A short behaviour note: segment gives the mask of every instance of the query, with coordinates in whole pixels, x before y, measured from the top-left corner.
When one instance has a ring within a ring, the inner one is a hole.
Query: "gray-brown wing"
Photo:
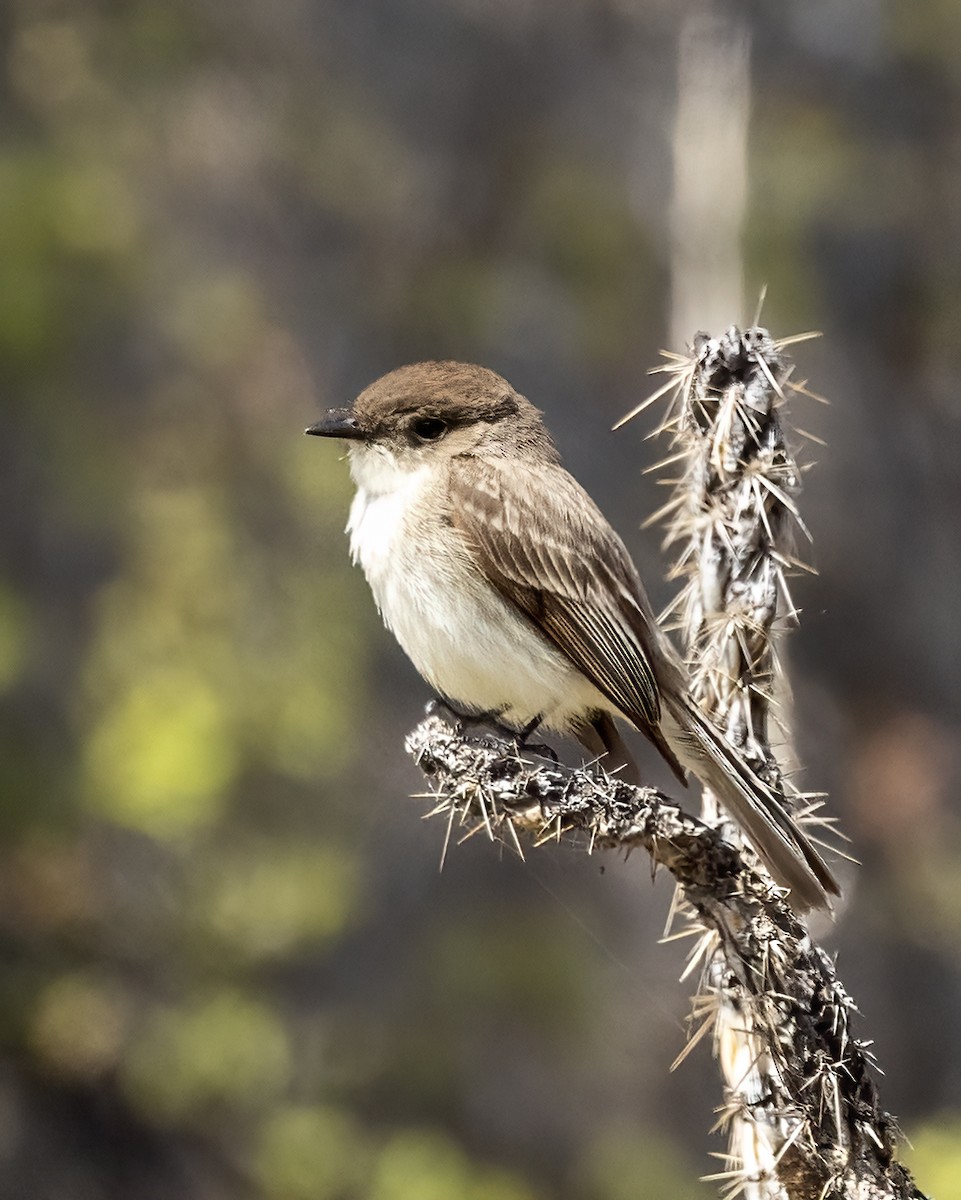
[[[452,521],[462,533],[481,571],[625,716],[659,743],[660,700],[652,657],[658,654],[649,606],[624,545],[586,493],[564,469],[553,464],[527,464],[513,469],[494,460],[453,459],[451,474]]]

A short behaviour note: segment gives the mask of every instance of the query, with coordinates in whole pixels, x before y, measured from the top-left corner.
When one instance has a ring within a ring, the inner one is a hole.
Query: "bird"
[[[827,908],[839,889],[831,871],[773,790],[698,708],[685,665],[658,623],[630,554],[597,505],[563,465],[539,410],[496,372],[475,364],[433,360],[402,366],[370,384],[349,407],[331,409],[305,433],[347,442],[350,473],[356,488],[347,525],[351,557],[365,574],[383,620],[428,685],[456,710],[494,717],[527,739],[538,727],[570,736],[632,783],[641,774],[615,723],[622,720],[646,736],[685,786],[689,771],[713,791],[797,909]]]

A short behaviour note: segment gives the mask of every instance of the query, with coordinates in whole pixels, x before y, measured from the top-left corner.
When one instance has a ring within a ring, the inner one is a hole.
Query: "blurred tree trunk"
[[[748,137],[750,110],[750,36],[746,26],[732,17],[722,16],[710,2],[697,5],[684,21],[680,32],[677,72],[677,97],[673,134],[673,181],[670,210],[672,286],[668,344],[680,347],[697,329],[722,329],[743,314],[743,274],[741,236],[747,197]]]

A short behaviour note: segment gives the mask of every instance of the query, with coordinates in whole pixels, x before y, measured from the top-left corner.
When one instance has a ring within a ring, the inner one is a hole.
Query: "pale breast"
[[[474,566],[466,548],[457,544],[458,532],[441,520],[427,474],[413,473],[400,488],[375,496],[360,487],[353,502],[348,529],[353,559],[362,566],[384,620],[420,673],[443,695],[462,705],[480,710],[504,710],[506,718],[520,725],[542,714],[550,726],[566,729],[572,716],[591,707],[609,707],[593,686],[514,609],[502,598]]]

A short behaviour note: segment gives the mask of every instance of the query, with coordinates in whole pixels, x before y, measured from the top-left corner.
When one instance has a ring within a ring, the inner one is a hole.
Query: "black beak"
[[[338,438],[350,440],[364,440],[366,435],[350,409],[330,409],[320,421],[308,427],[304,432],[309,435]]]

